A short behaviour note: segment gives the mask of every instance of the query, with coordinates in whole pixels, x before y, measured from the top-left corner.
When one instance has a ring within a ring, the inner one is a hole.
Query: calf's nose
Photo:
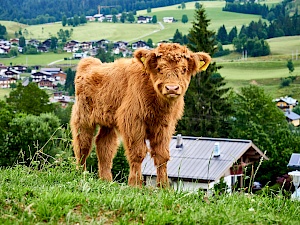
[[[166,88],[167,91],[177,91],[179,88],[179,86],[175,85],[167,85]]]

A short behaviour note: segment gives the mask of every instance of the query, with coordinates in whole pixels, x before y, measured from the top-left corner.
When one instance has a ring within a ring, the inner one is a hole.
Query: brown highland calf
[[[73,147],[77,163],[83,165],[85,170],[86,160],[90,153],[96,125],[101,125],[95,139],[100,179],[112,181],[111,171],[113,158],[117,150],[119,133],[122,138],[130,167],[129,186],[142,186],[141,164],[149,150],[157,170],[157,186],[168,186],[167,163],[169,159],[169,144],[177,122],[182,117],[184,106],[184,95],[188,87],[191,77],[199,71],[206,69],[210,62],[211,58],[208,54],[202,52],[194,53],[179,44],[162,44],[153,50],[140,49],[136,50],[133,59],[120,59],[112,63],[101,63],[98,59],[90,57],[82,59],[79,63],[75,80],[76,94],[76,101],[72,109],[71,124],[73,139]],[[146,147],[145,139],[149,139],[150,150]]]

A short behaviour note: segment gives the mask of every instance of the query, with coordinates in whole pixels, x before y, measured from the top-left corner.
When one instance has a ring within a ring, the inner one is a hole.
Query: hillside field
[[[187,34],[192,25],[190,24],[193,20],[195,10],[194,6],[196,2],[186,3],[186,10],[178,9],[178,5],[168,6],[169,7],[154,8],[151,13],[147,14],[145,10],[137,11],[137,15],[157,15],[158,19],[163,25],[164,29],[158,24],[115,23],[111,23],[89,22],[85,25],[76,27],[63,27],[60,22],[48,24],[30,26],[22,25],[12,22],[0,21],[0,23],[4,25],[9,24],[9,28],[8,31],[11,37],[21,26],[26,39],[36,38],[34,39],[44,40],[48,38],[52,35],[56,35],[60,29],[73,29],[73,34],[71,38],[75,40],[82,41],[98,40],[103,38],[113,41],[117,41],[121,40],[131,42],[136,41],[141,39],[144,40],[151,38],[155,43],[162,40],[167,40],[172,37],[177,29],[184,34]],[[207,16],[211,21],[209,28],[216,31],[224,24],[229,32],[232,27],[236,26],[239,28],[243,25],[249,24],[252,20],[256,21],[260,20],[260,16],[254,15],[249,15],[237,13],[223,12],[222,9],[225,5],[225,1],[200,1],[206,10]],[[171,24],[162,22],[162,18],[172,16],[179,21]],[[181,19],[183,14],[187,14],[189,21],[187,24],[182,24]],[[26,28],[27,32],[24,32]]]
[[[292,201],[288,198],[284,198],[279,192],[272,195],[254,195],[241,192],[230,195],[220,195],[208,196],[202,190],[194,193],[146,187],[142,188],[134,188],[115,182],[106,182],[99,180],[95,174],[76,170],[74,162],[57,158],[54,164],[40,165],[41,169],[36,169],[34,165],[30,167],[19,165],[15,167],[6,169],[0,168],[0,223],[9,225],[20,224],[141,224],[149,225],[156,224],[164,225],[171,224],[202,224],[206,225],[225,224],[237,224],[241,225],[264,224],[298,225],[300,220],[299,210],[300,206],[300,201]]]

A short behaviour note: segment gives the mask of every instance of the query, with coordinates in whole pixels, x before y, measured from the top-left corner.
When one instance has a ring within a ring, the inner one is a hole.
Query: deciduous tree
[[[300,152],[299,139],[297,132],[291,132],[283,112],[279,109],[277,107],[270,96],[266,94],[262,88],[254,85],[242,87],[238,93],[234,93],[231,96],[231,104],[234,111],[234,115],[231,120],[232,126],[229,136],[231,138],[248,139],[253,141],[263,152],[265,151],[270,160],[263,163],[258,171],[256,179],[265,184],[268,182],[275,183],[276,177],[287,173],[287,165],[289,158],[293,152]]]
[[[7,97],[6,101],[13,109],[16,113],[24,113],[36,115],[41,115],[39,114],[47,112],[51,112],[54,110],[54,106],[49,101],[49,95],[43,90],[38,87],[36,83],[31,82],[26,86],[22,86],[21,82],[19,83],[16,89],[11,91],[9,95],[9,97]]]

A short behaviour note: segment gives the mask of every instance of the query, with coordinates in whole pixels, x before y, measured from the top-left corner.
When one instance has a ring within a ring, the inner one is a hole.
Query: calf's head
[[[140,49],[136,50],[135,56],[143,65],[147,74],[149,75],[152,82],[154,88],[158,95],[163,98],[169,100],[175,100],[180,96],[184,95],[187,89],[190,82],[191,76],[195,75],[198,72],[207,68],[212,58],[207,53],[201,52],[193,53],[184,46],[178,45],[180,44],[162,44],[158,47],[152,50]]]

